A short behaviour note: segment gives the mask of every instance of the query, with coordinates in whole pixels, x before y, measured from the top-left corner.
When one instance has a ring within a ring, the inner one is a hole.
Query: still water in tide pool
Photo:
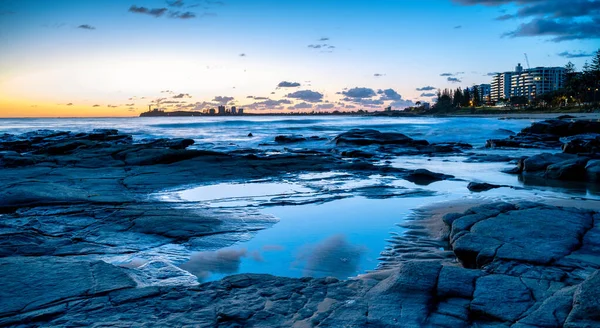
[[[164,200],[175,201],[196,202],[201,207],[236,208],[242,207],[257,208],[264,213],[276,216],[280,220],[270,228],[258,231],[251,239],[222,249],[197,252],[180,267],[198,276],[201,281],[215,280],[231,274],[242,273],[262,273],[293,277],[309,276],[314,277],[332,276],[343,279],[361,274],[377,268],[380,253],[387,245],[390,234],[400,234],[405,230],[398,225],[414,214],[414,209],[439,202],[472,199],[504,200],[527,199],[534,201],[568,198],[588,198],[590,202],[599,202],[600,195],[582,189],[528,188],[514,176],[501,173],[490,174],[492,181],[514,186],[519,189],[502,188],[479,194],[469,192],[466,186],[470,180],[486,176],[476,170],[467,171],[462,175],[471,179],[464,181],[440,181],[424,186],[399,179],[375,175],[367,178],[357,178],[338,172],[321,179],[297,177],[275,182],[261,181],[246,183],[228,183],[197,187],[162,195]],[[394,188],[395,197],[381,198],[369,186],[384,186]],[[498,170],[508,164],[488,164],[489,168]],[[279,202],[303,204],[281,206]],[[340,199],[327,197],[332,195],[338,195]],[[306,204],[306,199],[316,202]]]

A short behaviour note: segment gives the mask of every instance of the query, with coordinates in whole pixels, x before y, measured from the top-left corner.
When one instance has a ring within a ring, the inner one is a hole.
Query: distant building
[[[387,107],[383,110],[386,112],[391,112],[392,111],[392,107],[390,106]]]
[[[490,91],[490,102],[497,102],[503,99],[509,99],[512,97],[525,97],[530,100],[532,100],[546,93],[557,90],[563,87],[565,78],[566,70],[562,67],[538,67],[524,70],[520,62],[516,67],[514,72],[509,72],[499,73],[493,76]]]
[[[237,108],[238,114],[239,115],[243,115],[244,113],[244,109],[243,108],[239,108],[238,110]]]
[[[491,85],[489,84],[481,84],[477,86],[479,93],[479,98],[480,103],[487,103],[491,101]]]
[[[509,99],[511,94],[511,79],[514,72],[505,72],[503,73],[498,73],[495,75],[493,77],[490,89],[490,97],[492,102],[497,102],[503,99]]]
[[[214,108],[210,108],[209,110],[209,114],[211,115],[215,115],[216,113],[216,112]]]
[[[236,115],[237,114],[237,110],[235,106],[232,106],[231,109],[231,113],[232,115]]]
[[[532,100],[539,96],[549,92],[557,90],[563,87],[564,83],[566,69],[562,67],[535,67],[537,68],[528,69],[514,74],[511,79],[511,97],[525,97]]]
[[[226,114],[226,110],[225,106],[221,105],[222,106],[218,106],[218,115],[224,115]]]

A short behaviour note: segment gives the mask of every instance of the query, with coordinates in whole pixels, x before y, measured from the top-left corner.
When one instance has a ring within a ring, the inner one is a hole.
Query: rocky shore
[[[386,133],[375,130],[351,130],[334,138],[328,151],[305,149],[274,151],[267,148],[223,152],[193,149],[193,139],[164,139],[133,141],[132,136],[113,130],[96,130],[86,134],[43,130],[23,135],[0,135],[0,237],[0,326],[161,326],[240,327],[402,327],[437,326],[592,327],[600,324],[600,214],[592,210],[527,202],[485,202],[464,207],[445,205],[443,211],[426,211],[404,223],[408,232],[393,237],[382,254],[379,269],[347,281],[333,278],[290,278],[251,274],[234,275],[218,281],[199,284],[195,275],[172,264],[156,261],[137,267],[110,264],[97,259],[103,256],[125,256],[139,252],[159,252],[171,244],[192,250],[225,247],[272,225],[278,219],[251,209],[176,207],[148,196],[164,189],[226,181],[261,179],[293,173],[342,171],[357,176],[381,174],[423,185],[455,177],[422,169],[402,169],[386,164],[386,160],[400,155],[445,156],[460,154],[478,161],[509,161],[513,159],[471,153],[473,146],[462,143],[431,143],[398,133]],[[488,141],[488,147],[543,147],[549,153],[516,159],[514,174],[532,174],[541,179],[577,180],[597,184],[597,143],[600,126],[597,122],[565,120],[539,122],[511,138]],[[312,137],[276,136],[274,144],[302,144]],[[480,192],[501,186],[474,182],[468,188]]]

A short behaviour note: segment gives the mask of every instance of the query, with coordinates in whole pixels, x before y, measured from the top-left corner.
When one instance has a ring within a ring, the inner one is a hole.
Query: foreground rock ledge
[[[332,278],[315,279],[311,278],[294,279],[264,275],[242,274],[193,287],[137,287],[128,270],[100,262],[84,262],[68,258],[50,257],[11,257],[0,259],[0,325],[67,326],[134,326],[265,327],[414,327],[426,326],[457,327],[475,326],[550,327],[597,327],[600,323],[600,214],[591,211],[523,202],[514,204],[496,203],[474,207],[463,213],[447,214],[440,223],[442,238],[436,239],[408,234],[395,239],[387,253],[391,263],[396,256],[396,264],[353,280],[342,281]],[[433,222],[411,222],[414,231],[421,231]],[[411,246],[410,253],[424,255],[413,259],[402,257]],[[449,248],[440,251],[439,244],[444,244]],[[436,256],[450,252],[454,256]]]

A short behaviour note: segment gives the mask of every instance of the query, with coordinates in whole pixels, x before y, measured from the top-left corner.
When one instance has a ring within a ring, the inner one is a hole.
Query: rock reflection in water
[[[305,246],[299,253],[296,260],[297,265],[305,264],[303,273],[305,276],[318,277],[322,277],[331,276],[339,278],[347,278],[351,276],[356,275],[360,268],[360,261],[362,256],[366,251],[366,247],[352,244],[348,241],[344,235],[334,235],[316,244]]]

